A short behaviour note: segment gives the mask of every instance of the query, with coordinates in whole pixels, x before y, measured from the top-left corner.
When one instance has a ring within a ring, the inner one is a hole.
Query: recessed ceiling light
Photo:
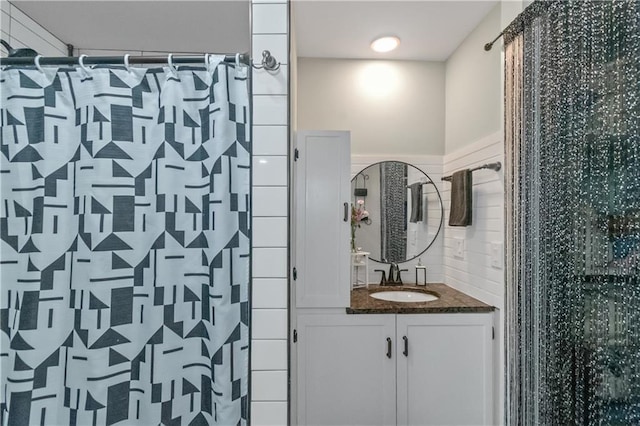
[[[374,51],[382,53],[391,51],[398,47],[400,43],[400,38],[393,36],[384,36],[386,37],[381,37],[375,40],[371,43],[371,47]]]

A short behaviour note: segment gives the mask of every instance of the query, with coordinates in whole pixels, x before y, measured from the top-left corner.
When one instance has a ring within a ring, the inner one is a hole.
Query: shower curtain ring
[[[124,65],[127,71],[130,72],[131,70],[129,60],[130,54],[125,54],[123,59]]]
[[[177,73],[177,70],[173,62],[173,54],[168,54],[167,60],[169,68],[171,69],[174,74]]]
[[[42,58],[42,55],[37,55],[34,59],[34,63],[36,68],[41,72],[44,73],[44,71],[40,63],[40,59]]]
[[[81,54],[78,60],[78,62],[80,67],[87,73],[89,73],[89,70],[87,66],[85,66],[84,61],[84,59],[88,56],[85,54]]]

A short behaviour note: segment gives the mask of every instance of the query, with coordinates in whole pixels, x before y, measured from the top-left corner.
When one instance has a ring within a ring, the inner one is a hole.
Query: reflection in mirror
[[[368,213],[368,217],[355,227],[355,246],[365,252],[369,252],[372,260],[387,263],[396,263],[403,262],[416,258],[430,247],[441,229],[443,217],[443,205],[438,189],[428,175],[416,167],[406,163],[397,161],[386,161],[371,165],[360,172],[352,179],[351,186],[352,202],[354,206],[362,206]]]

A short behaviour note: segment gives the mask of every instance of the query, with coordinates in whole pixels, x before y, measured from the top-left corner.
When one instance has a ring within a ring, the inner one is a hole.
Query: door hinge
[[[495,340],[495,327],[492,327],[492,340]]]
[[[292,274],[293,280],[297,280],[297,269],[294,267],[292,271]]]
[[[299,151],[296,147],[296,149],[294,149],[294,161],[298,161],[297,160],[299,157]]]
[[[293,342],[296,343],[298,339],[298,336],[297,331],[295,328],[293,331]]]

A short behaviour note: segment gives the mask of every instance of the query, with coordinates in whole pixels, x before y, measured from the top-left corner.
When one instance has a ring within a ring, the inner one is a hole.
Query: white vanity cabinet
[[[334,314],[303,314],[298,316],[298,407],[298,425],[372,425],[387,426],[395,424],[396,371],[394,339],[395,335],[394,315],[349,315],[338,313]]]
[[[349,306],[349,291],[350,267],[350,220],[351,216],[350,175],[350,137],[347,131],[300,131],[296,136],[296,160],[294,165],[295,229],[295,290],[297,308],[338,307]]]
[[[493,368],[492,313],[428,314],[372,314],[352,315],[338,312],[303,314],[298,315],[298,425],[487,425],[493,423]]]
[[[397,425],[493,425],[493,352],[494,342],[492,333],[493,315],[489,313],[474,314],[470,313],[451,314],[396,315],[396,339],[398,347],[397,364]]]

